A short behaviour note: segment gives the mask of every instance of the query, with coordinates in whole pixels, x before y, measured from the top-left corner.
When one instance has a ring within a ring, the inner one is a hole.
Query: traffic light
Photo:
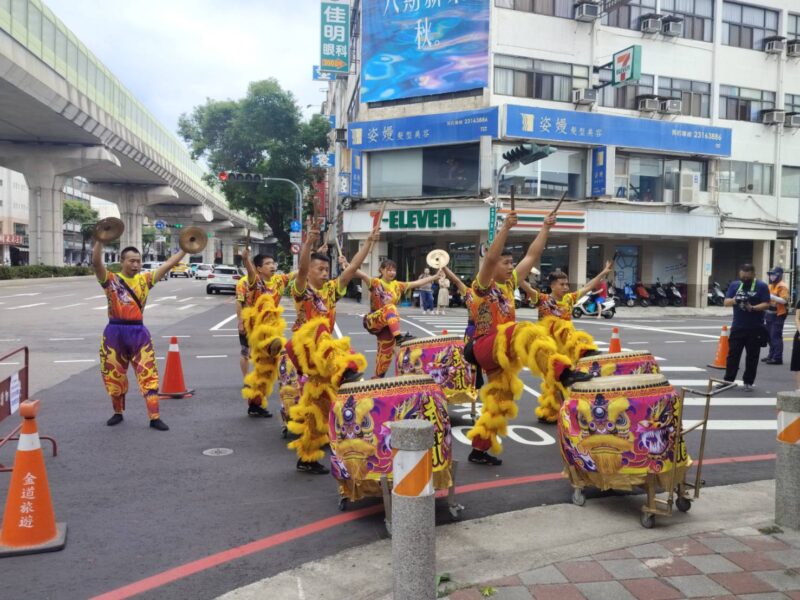
[[[179,229],[183,228],[183,224],[179,223],[175,223],[177,224],[174,224],[174,228]]]
[[[252,173],[245,173],[234,171],[222,171],[218,174],[218,178],[221,182],[252,183],[261,183],[263,179],[260,174]]]
[[[541,160],[557,151],[551,146],[540,146],[536,144],[524,143],[503,153],[503,158],[510,163],[519,162],[526,165],[536,161]]]

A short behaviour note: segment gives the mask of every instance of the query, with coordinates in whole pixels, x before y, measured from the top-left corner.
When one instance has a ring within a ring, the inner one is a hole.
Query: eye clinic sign
[[[381,231],[391,233],[403,233],[445,231],[472,231],[485,230],[489,214],[489,206],[481,206],[448,208],[450,207],[395,209],[387,209],[384,213],[381,224]],[[343,213],[343,220],[344,231],[348,233],[366,233],[371,232],[381,211],[377,208],[370,210],[350,210]]]

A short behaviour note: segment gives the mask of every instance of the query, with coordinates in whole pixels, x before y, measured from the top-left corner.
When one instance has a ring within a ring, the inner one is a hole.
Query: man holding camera
[[[729,350],[724,380],[730,382],[735,381],[743,350],[747,351],[743,378],[744,392],[752,393],[758,365],[760,350],[767,343],[767,333],[764,323],[765,311],[770,307],[770,292],[766,283],[756,279],[754,265],[744,263],[739,270],[740,280],[730,283],[723,306],[733,306],[733,321],[729,337]]]

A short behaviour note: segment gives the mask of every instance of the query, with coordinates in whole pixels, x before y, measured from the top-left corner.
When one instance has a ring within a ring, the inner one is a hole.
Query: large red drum
[[[600,354],[579,359],[576,365],[577,370],[590,373],[596,377],[606,377],[618,375],[629,375],[652,374],[661,373],[655,358],[649,351],[627,351],[615,353]]]
[[[427,374],[442,388],[449,404],[461,404],[474,402],[478,395],[475,386],[475,372],[473,366],[464,358],[464,337],[455,334],[412,339],[401,344],[395,360],[395,375],[420,374]]]
[[[352,501],[369,496],[381,496],[380,480],[383,475],[391,482],[392,470],[391,426],[393,422],[409,419],[427,419],[434,425],[434,444],[431,452],[434,489],[447,489],[452,483],[452,448],[450,423],[446,407],[446,399],[439,385],[426,375],[407,375],[398,377],[368,380],[340,385],[337,398],[329,414],[329,434],[332,453],[331,472],[338,482],[340,495]]]
[[[559,425],[560,447],[570,480],[575,487],[592,486],[602,489],[629,490],[644,483],[649,473],[658,475],[660,483],[667,480],[661,477],[676,468],[680,469],[677,480],[681,480],[682,472],[690,463],[679,429],[681,405],[680,398],[664,376],[660,374],[597,377],[587,382],[575,383],[570,390],[570,397],[560,408]]]

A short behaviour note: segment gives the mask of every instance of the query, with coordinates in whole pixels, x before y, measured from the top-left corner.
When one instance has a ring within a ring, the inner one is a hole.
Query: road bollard
[[[777,397],[778,420],[777,435],[778,446],[775,473],[776,484],[775,505],[775,521],[777,525],[794,529],[800,529],[800,391],[778,392]]]
[[[391,510],[392,532],[393,600],[433,600],[437,597],[436,582],[435,529],[435,502],[432,478],[432,467],[431,450],[434,439],[433,424],[426,420],[405,420],[392,423],[391,444],[396,451],[393,460],[393,484]]]

